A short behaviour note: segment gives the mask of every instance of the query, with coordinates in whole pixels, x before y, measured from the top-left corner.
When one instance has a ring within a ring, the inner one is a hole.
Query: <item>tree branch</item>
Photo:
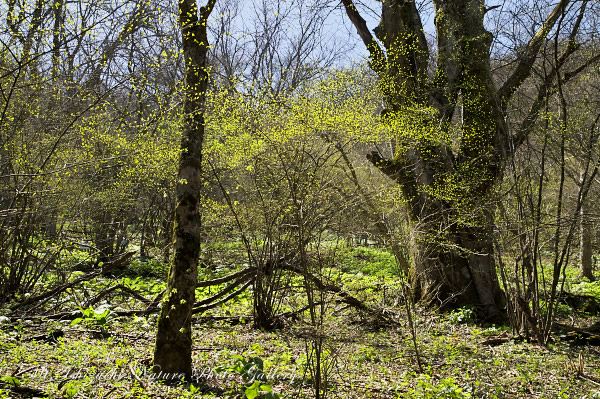
[[[197,314],[209,310],[218,306],[230,300],[236,296],[242,293],[254,280],[254,278],[253,277],[237,290],[233,292],[229,295],[219,301],[208,304],[209,305],[195,307],[192,312],[192,314]],[[231,284],[230,287],[234,287],[238,284]],[[213,299],[218,296],[216,295],[209,299]],[[221,295],[226,291],[222,291],[219,295]]]
[[[230,292],[241,284],[250,281],[255,277],[249,277],[243,276],[233,282],[221,291],[214,295],[208,298],[198,301],[194,305],[194,307],[198,307],[209,304],[220,298]]]
[[[566,8],[571,0],[560,0],[559,2],[548,16],[542,25],[533,37],[529,41],[514,71],[498,92],[498,96],[503,103],[505,109],[511,97],[520,86],[530,75],[534,63],[541,47],[545,39],[557,21],[561,14],[565,12]]]
[[[115,56],[118,49],[125,41],[129,36],[133,36],[137,30],[141,27],[141,22],[146,10],[146,4],[144,3],[136,8],[127,22],[123,27],[116,39],[106,46],[101,56],[99,61],[97,61],[96,66],[85,83],[84,86],[91,89],[97,86],[100,82],[101,75],[107,65]]]
[[[341,0],[344,7],[349,18],[355,27],[364,44],[365,44],[370,55],[370,66],[379,76],[385,72],[386,57],[383,51],[369,30],[365,21],[360,14],[352,0]]]
[[[393,321],[387,317],[381,312],[370,307],[338,286],[330,282],[324,282],[317,276],[305,270],[303,270],[299,267],[287,264],[282,264],[280,268],[294,272],[303,276],[320,291],[327,291],[338,295],[340,299],[339,301],[347,304],[367,314],[373,315],[380,319],[380,320]]]
[[[206,6],[200,8],[200,22],[204,25],[205,25],[208,19],[208,18],[213,10],[216,2],[216,0],[209,0]]]
[[[117,284],[99,293],[92,299],[85,303],[84,307],[89,307],[94,305],[112,292],[119,290],[123,291],[129,294],[140,301],[145,304],[149,304],[151,302],[140,293],[122,284]]]
[[[246,268],[242,270],[232,274],[222,277],[210,280],[201,281],[197,283],[196,287],[207,287],[224,283],[228,282],[237,278],[256,271],[256,268],[252,267],[253,268]]]
[[[557,73],[555,68],[548,76],[540,87],[536,98],[531,106],[527,116],[522,122],[518,131],[513,138],[513,151],[517,149],[525,140],[535,126],[535,123],[543,106],[545,98],[553,94],[557,91],[558,84],[552,85]],[[564,74],[560,81],[561,84],[565,84],[587,68],[600,60],[600,54],[597,54],[586,61],[576,68]]]

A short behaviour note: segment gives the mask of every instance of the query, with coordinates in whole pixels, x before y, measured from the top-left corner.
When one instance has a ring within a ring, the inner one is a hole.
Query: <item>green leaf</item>
[[[248,364],[252,364],[258,370],[263,371],[264,363],[262,359],[258,357],[253,357],[248,360]]]
[[[90,307],[86,309],[79,307],[80,311],[82,312],[86,319],[87,318],[93,317],[94,313],[95,315],[94,309]]]
[[[246,388],[245,393],[247,399],[252,399],[256,398],[259,394],[259,389],[260,383],[256,380],[253,384]]]
[[[261,391],[272,392],[272,390],[271,386],[266,384],[262,384],[262,386],[261,384],[259,388],[260,390]]]
[[[0,377],[0,380],[7,383],[11,385],[18,386],[22,383],[21,382],[17,377],[9,376],[2,376],[4,377]]]

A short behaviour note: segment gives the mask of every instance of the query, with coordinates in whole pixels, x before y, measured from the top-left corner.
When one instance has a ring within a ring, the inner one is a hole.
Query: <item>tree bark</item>
[[[504,298],[498,282],[493,254],[493,221],[489,220],[484,226],[462,226],[447,220],[439,220],[426,226],[420,225],[413,229],[412,257],[414,266],[411,273],[413,296],[427,304],[436,305],[444,309],[475,305],[482,314],[489,319],[502,319],[502,310]],[[433,229],[447,229],[448,233],[441,235]]]
[[[397,136],[397,147],[393,159],[383,159],[375,152],[366,157],[383,172],[399,184],[408,206],[412,227],[413,293],[424,302],[455,306],[475,305],[490,319],[500,315],[505,301],[498,282],[493,253],[494,189],[502,179],[505,164],[514,151],[504,113],[510,97],[529,75],[543,41],[569,3],[565,0],[559,2],[530,41],[517,65],[502,87],[495,88],[490,65],[490,47],[493,37],[484,27],[485,6],[483,0],[434,0],[437,47],[437,57],[430,56],[417,6],[414,1],[389,0],[382,3],[382,16],[379,26],[374,30],[376,41],[351,0],[342,0],[347,14],[370,53],[370,65],[379,76],[386,104],[382,119]],[[435,71],[432,77],[428,77],[428,61],[436,58]],[[459,138],[449,139],[457,129],[460,133]]]
[[[195,298],[201,237],[201,220],[199,212],[199,203],[202,186],[201,182],[202,148],[204,133],[204,109],[208,75],[206,67],[208,48],[207,29],[206,22],[217,0],[209,0],[207,5],[198,11],[196,0],[179,0],[179,22],[181,26],[183,52],[185,60],[185,91],[183,133],[181,141],[181,152],[178,169],[174,232],[174,257],[168,278],[167,291],[163,300],[159,319],[154,352],[153,371],[157,379],[174,381],[182,378],[191,379],[192,373],[192,312]]]

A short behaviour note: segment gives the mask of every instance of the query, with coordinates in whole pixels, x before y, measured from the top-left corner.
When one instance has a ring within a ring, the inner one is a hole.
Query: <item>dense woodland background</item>
[[[595,1],[416,1],[210,1],[207,10],[207,82],[201,94],[203,137],[197,226],[201,242],[188,317],[194,339],[189,359],[194,370],[229,371],[235,379],[203,378],[169,388],[148,377],[160,304],[173,296],[168,274],[173,262],[176,197],[189,182],[181,178],[190,96],[181,32],[184,1],[140,0],[123,1],[7,0],[0,3],[0,324],[2,335],[0,373],[2,397],[49,395],[56,397],[318,397],[597,397],[600,369],[596,351],[600,287],[597,283],[600,108],[600,5]],[[71,379],[61,365],[85,366],[91,360],[99,372]],[[96,377],[118,368],[126,377]],[[256,371],[279,370],[267,378]]]

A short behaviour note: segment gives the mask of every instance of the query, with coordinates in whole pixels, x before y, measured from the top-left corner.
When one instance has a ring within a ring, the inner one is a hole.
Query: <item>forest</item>
[[[600,398],[600,175],[600,2],[591,0],[0,0],[0,398]]]

